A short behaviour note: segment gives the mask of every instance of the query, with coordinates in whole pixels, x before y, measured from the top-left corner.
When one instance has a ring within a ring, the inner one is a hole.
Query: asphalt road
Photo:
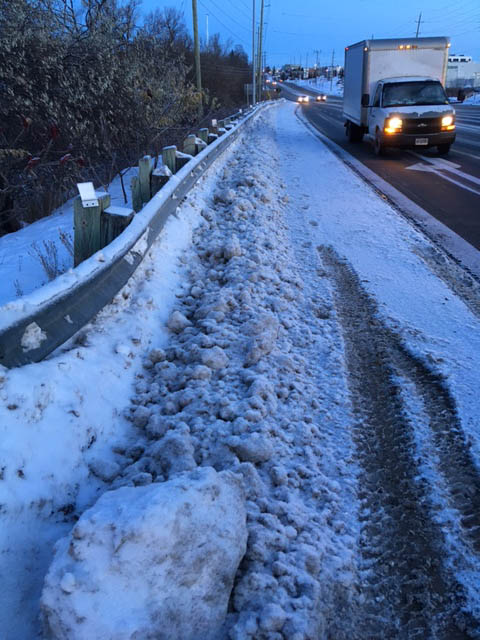
[[[342,98],[329,95],[326,103],[310,103],[299,107],[313,126],[385,180],[476,248],[480,250],[480,106],[454,104],[457,116],[457,137],[448,156],[439,156],[435,149],[421,151],[389,149],[384,157],[376,157],[369,143],[352,144],[346,139],[342,109]],[[318,95],[313,91],[285,84],[281,86],[283,97],[294,101],[299,94]]]

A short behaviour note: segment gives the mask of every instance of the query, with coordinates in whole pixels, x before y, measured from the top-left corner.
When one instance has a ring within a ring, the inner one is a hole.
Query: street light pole
[[[198,32],[197,0],[192,0],[192,14],[193,20],[194,42],[194,50],[196,73],[196,81],[198,96],[199,103],[198,104],[198,114],[200,120],[203,114],[202,101],[201,71],[200,64],[200,52]]]
[[[255,16],[256,0],[253,0],[252,19],[252,106],[255,106],[256,102],[256,76],[255,53]]]

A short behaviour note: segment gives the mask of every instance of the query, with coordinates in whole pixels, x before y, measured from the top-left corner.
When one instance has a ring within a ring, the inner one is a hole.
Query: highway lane
[[[421,151],[389,149],[384,157],[376,157],[369,143],[352,144],[346,139],[344,126],[342,98],[329,96],[326,103],[311,102],[300,107],[310,123],[322,133],[357,159],[476,248],[480,250],[480,106],[453,104],[457,117],[457,138],[448,156],[439,156],[435,148]],[[295,100],[299,94],[317,95],[313,90],[282,84],[282,94],[286,99]]]

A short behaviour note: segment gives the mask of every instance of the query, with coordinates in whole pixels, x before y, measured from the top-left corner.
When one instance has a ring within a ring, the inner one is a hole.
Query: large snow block
[[[92,508],[84,513],[70,534],[57,543],[54,558],[45,580],[41,603],[45,637],[57,640],[194,640],[213,640],[218,634],[226,617],[228,602],[237,568],[246,550],[247,535],[245,500],[240,480],[230,472],[217,473],[213,468],[205,467],[181,474],[168,482],[139,487],[126,487],[105,493]]]

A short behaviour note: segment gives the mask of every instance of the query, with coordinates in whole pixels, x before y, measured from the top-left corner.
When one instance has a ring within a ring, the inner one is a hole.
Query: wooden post
[[[209,132],[208,128],[201,128],[199,131],[198,137],[202,140],[207,144],[208,144],[208,134]]]
[[[176,154],[176,172],[177,172],[184,166],[185,166],[192,157],[191,155],[183,153],[177,151]]]
[[[150,183],[152,168],[151,156],[147,155],[140,159],[138,164],[139,168],[139,173],[140,191],[143,204],[147,202],[151,199],[151,190]]]
[[[189,134],[185,140],[184,141],[183,146],[183,150],[184,152],[193,156],[197,154],[196,145],[196,135],[194,134]]]
[[[151,179],[152,197],[167,183],[170,178],[172,174],[168,167],[162,165],[161,167],[157,167],[152,173]]]
[[[197,140],[196,144],[197,154],[207,147],[207,145],[202,139],[198,138],[195,140]]]
[[[109,207],[111,203],[111,197],[109,193],[103,191],[101,192],[96,192],[97,197],[99,201],[99,203],[101,210],[102,211]]]
[[[129,208],[113,206],[110,206],[102,211],[100,218],[101,242],[102,248],[106,246],[116,238],[130,223],[134,216],[134,210]]]
[[[177,149],[175,145],[170,145],[172,146],[163,147],[162,152],[162,156],[163,164],[169,168],[172,173],[176,173],[176,153]]]
[[[224,130],[225,126],[225,120],[218,120],[218,129],[222,129],[223,128]]]
[[[77,196],[74,200],[74,266],[76,266],[88,258],[101,248],[100,229],[101,202],[97,206],[89,207],[83,207],[81,197]]]
[[[140,182],[138,176],[133,176],[131,179],[132,202],[132,206],[136,213],[141,210],[143,204],[142,201]]]
[[[208,144],[210,144],[216,140],[218,139],[218,134],[214,133],[209,133],[208,136]]]

